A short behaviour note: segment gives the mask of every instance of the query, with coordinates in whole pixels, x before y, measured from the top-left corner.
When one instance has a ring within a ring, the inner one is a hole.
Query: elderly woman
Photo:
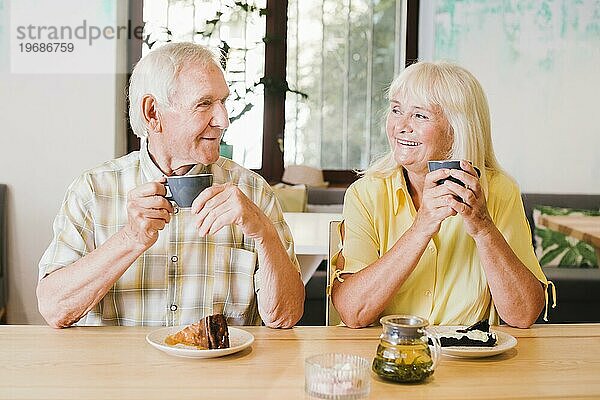
[[[337,276],[332,289],[332,300],[344,323],[355,328],[370,325],[384,314],[411,314],[427,318],[431,324],[466,325],[487,318],[496,325],[500,318],[511,326],[528,328],[537,318],[544,306],[547,281],[535,256],[518,186],[500,167],[493,152],[488,104],[480,84],[470,72],[454,64],[420,62],[408,67],[392,82],[389,92],[390,107],[387,114],[386,129],[391,151],[364,172],[363,177],[347,189],[344,205],[344,238],[342,254],[339,258]],[[461,169],[444,169],[428,172],[428,160],[460,159]],[[480,178],[472,165],[467,160],[480,169]],[[445,179],[452,177],[465,185]]]

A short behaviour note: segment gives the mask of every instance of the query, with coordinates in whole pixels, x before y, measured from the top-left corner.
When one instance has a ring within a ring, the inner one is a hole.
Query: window
[[[381,122],[383,111],[388,107],[384,91],[403,65],[405,46],[401,45],[404,30],[405,3],[401,0],[290,0],[288,8],[288,80],[292,86],[309,95],[307,99],[289,94],[286,99],[285,164],[306,164],[330,170],[365,169],[373,159],[389,150],[384,129]]]
[[[418,0],[144,0],[143,17],[145,24],[144,52],[149,47],[169,41],[192,41],[228,49],[226,77],[234,93],[234,101],[229,105],[233,122],[225,135],[225,141],[233,145],[235,161],[262,174],[268,181],[279,181],[285,164],[307,164],[324,169],[325,179],[333,183],[351,182],[355,177],[351,169],[366,168],[373,158],[387,150],[387,140],[381,123],[386,106],[385,89],[407,60],[416,59]],[[130,16],[141,15],[141,0],[130,0]],[[134,48],[129,51],[133,62],[141,51]],[[136,141],[131,139],[129,148],[134,150]],[[132,47],[140,45],[133,40]]]
[[[263,40],[265,33],[265,16],[263,11],[266,7],[266,0],[249,0],[244,3],[232,0],[145,0],[143,8],[144,32],[145,40],[142,46],[142,57],[153,48],[172,42],[188,41],[203,44],[220,50],[225,71],[225,77],[229,85],[231,94],[227,104],[231,123],[224,136],[224,141],[233,146],[233,159],[240,164],[252,169],[260,169],[262,165],[263,99],[263,86],[259,83],[264,74],[264,64],[265,46]]]

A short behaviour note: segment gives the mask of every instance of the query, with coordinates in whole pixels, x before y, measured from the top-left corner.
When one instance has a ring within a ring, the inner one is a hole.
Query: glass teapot
[[[373,361],[372,370],[382,378],[398,382],[419,382],[432,375],[437,365],[441,351],[439,340],[436,335],[425,329],[429,324],[427,320],[421,317],[406,315],[391,315],[380,318],[383,329],[376,355]],[[430,340],[432,345],[427,344]]]

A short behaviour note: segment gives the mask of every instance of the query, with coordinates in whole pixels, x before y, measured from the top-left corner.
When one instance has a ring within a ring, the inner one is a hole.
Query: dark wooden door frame
[[[263,141],[262,168],[257,172],[269,182],[279,182],[283,174],[284,157],[282,152],[285,124],[285,103],[287,83],[286,79],[287,55],[287,16],[288,0],[267,0],[266,30],[265,43],[264,96]]]

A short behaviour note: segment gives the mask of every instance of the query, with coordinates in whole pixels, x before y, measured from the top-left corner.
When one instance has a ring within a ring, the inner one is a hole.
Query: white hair
[[[493,149],[490,116],[488,104],[484,91],[477,79],[468,71],[464,68],[449,62],[437,61],[439,62],[418,62],[408,67],[391,83],[388,93],[390,99],[397,96],[404,97],[413,97],[428,107],[440,107],[450,126],[453,139],[453,145],[449,156],[453,159],[464,159],[472,161],[474,165],[481,169],[482,181],[486,181],[485,170],[501,170]],[[370,176],[386,177],[399,167],[395,159],[392,151],[371,165],[363,174]]]
[[[142,110],[142,98],[146,95],[151,95],[155,98],[159,105],[169,107],[173,105],[172,96],[178,76],[185,65],[194,64],[204,67],[208,65],[213,64],[221,68],[218,56],[211,49],[198,44],[187,42],[169,43],[151,51],[138,62],[132,72],[129,85],[129,118],[133,132],[142,139],[148,135],[147,126]]]

